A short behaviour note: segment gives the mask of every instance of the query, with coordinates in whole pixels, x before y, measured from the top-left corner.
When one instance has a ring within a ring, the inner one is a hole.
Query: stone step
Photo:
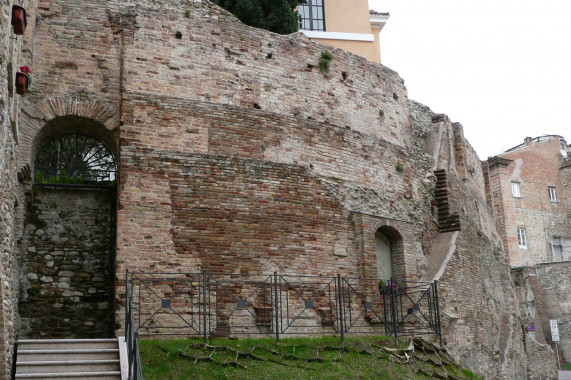
[[[104,360],[115,359],[119,357],[119,349],[64,349],[42,350],[24,350],[18,349],[18,357],[17,355],[18,362],[43,361],[60,360],[64,358],[71,360]]]
[[[46,379],[69,380],[76,380],[82,378],[86,378],[90,380],[121,380],[121,371],[106,371],[104,372],[78,373],[38,373],[16,374],[15,378],[20,379],[39,380]]]
[[[40,373],[82,373],[103,372],[120,371],[120,359],[114,359],[112,360],[73,360],[22,362],[18,361],[16,365],[17,370],[17,374]]]
[[[18,341],[18,350],[39,350],[62,349],[71,349],[75,350],[82,349],[114,349],[118,348],[118,342],[116,338],[110,338],[108,339],[24,339]]]

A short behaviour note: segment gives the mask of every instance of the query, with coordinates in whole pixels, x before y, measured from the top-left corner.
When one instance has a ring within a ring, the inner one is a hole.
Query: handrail
[[[132,295],[129,282],[128,271],[127,269],[125,283],[126,291],[125,314],[125,339],[127,348],[128,366],[128,380],[144,380],[141,363],[138,345],[138,334],[135,323],[132,304]]]

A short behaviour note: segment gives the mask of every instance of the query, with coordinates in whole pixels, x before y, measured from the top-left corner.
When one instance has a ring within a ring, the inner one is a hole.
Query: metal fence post
[[[339,309],[338,307],[339,315],[339,323],[341,335],[341,341],[344,342],[344,330],[343,309],[343,304],[342,283],[341,277],[339,273],[338,273],[337,277],[337,281],[338,285],[337,284],[338,291],[338,295]]]
[[[274,303],[275,309],[274,307],[275,321],[275,329],[276,343],[279,343],[280,336],[279,335],[279,310],[280,304],[278,298],[278,275],[276,271],[274,273]]]
[[[396,342],[398,339],[398,328],[397,319],[396,290],[393,285],[395,284],[394,278],[391,277],[390,282],[391,282],[391,286],[389,286],[390,301],[391,307],[391,315],[393,322],[393,329],[395,340]]]
[[[436,279],[434,282],[434,289],[436,308],[436,312],[437,330],[439,335],[441,348],[443,345],[443,339],[441,327],[440,314],[439,308],[438,289],[438,283]]]
[[[202,274],[203,301],[203,343],[207,345],[207,328],[206,324],[207,318],[207,306],[206,297],[207,273],[206,269],[203,269]]]

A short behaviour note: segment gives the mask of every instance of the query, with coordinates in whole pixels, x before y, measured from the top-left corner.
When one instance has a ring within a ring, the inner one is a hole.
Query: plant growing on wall
[[[306,0],[213,0],[213,2],[227,10],[233,14],[244,23],[248,25],[264,29],[281,34],[289,34],[295,32],[299,29],[299,23],[298,14],[296,10],[299,4],[304,4]]]
[[[331,52],[327,50],[325,50],[321,52],[321,54],[318,65],[319,67],[320,72],[324,74],[329,72],[331,60],[333,59],[333,56]]]
[[[34,183],[37,184],[83,184],[84,182],[83,176],[73,177],[69,177],[66,170],[62,170],[59,175],[52,175],[45,177],[42,174],[40,170],[36,170]]]

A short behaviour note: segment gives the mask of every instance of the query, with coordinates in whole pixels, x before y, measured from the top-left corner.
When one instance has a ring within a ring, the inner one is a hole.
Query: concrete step
[[[65,358],[68,360],[107,360],[119,358],[119,349],[79,349],[75,350],[71,349],[37,350],[22,350],[18,349],[18,362],[62,360],[60,359]]]
[[[120,371],[120,363],[119,359],[114,359],[112,360],[65,360],[51,361],[17,362],[17,374],[40,373],[82,373],[101,372]]]
[[[45,379],[70,380],[77,380],[83,378],[90,380],[121,380],[121,375],[120,371],[108,371],[106,372],[76,373],[38,373],[20,374],[16,374],[16,379],[40,380]]]
[[[60,380],[84,378],[90,380],[94,379],[111,380],[121,380],[121,368],[119,356],[119,345],[117,339],[25,339],[18,341],[18,350],[16,368],[16,379],[56,379]]]
[[[112,338],[108,339],[38,339],[30,340],[26,339],[18,341],[18,350],[39,350],[62,349],[71,349],[75,350],[82,349],[118,349],[118,342],[116,338]]]

